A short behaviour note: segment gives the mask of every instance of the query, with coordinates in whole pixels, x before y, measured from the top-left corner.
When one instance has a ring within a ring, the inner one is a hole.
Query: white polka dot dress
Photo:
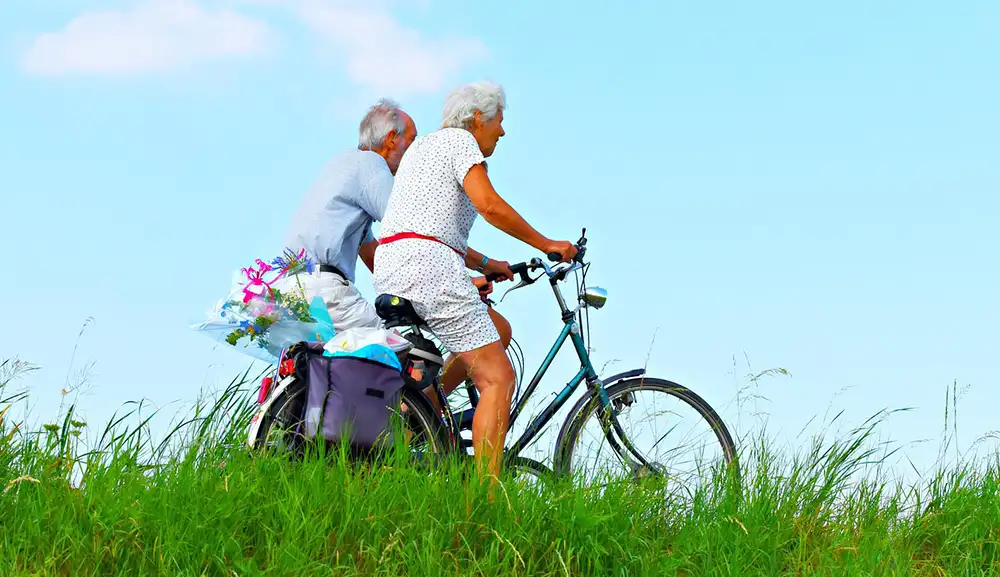
[[[464,129],[444,128],[420,137],[413,142],[401,160],[380,229],[381,239],[404,231],[435,237],[449,246],[429,240],[404,238],[378,247],[375,256],[373,282],[377,292],[396,295],[411,300],[416,311],[443,345],[453,352],[466,352],[499,340],[499,335],[466,269],[464,259],[453,248],[464,254],[469,234],[477,213],[461,185],[471,166],[485,161],[474,137]]]

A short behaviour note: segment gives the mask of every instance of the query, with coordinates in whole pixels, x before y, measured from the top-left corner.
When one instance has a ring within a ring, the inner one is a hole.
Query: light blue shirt
[[[381,221],[393,186],[393,177],[384,158],[372,151],[350,150],[335,156],[323,169],[318,179],[307,191],[292,218],[285,242],[286,247],[296,251],[303,247],[317,263],[337,266],[353,284],[360,245],[374,239],[371,230],[372,221]]]

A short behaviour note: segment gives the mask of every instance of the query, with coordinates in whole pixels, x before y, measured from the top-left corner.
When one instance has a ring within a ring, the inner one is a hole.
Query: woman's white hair
[[[381,147],[390,132],[395,131],[400,138],[405,130],[405,122],[401,114],[400,106],[394,100],[383,98],[370,108],[362,120],[359,127],[359,142],[358,149],[363,150],[374,150]]]
[[[483,122],[491,120],[502,110],[506,108],[505,90],[500,85],[487,81],[480,81],[464,85],[452,91],[445,99],[442,117],[442,128],[468,128],[477,110],[481,112]]]

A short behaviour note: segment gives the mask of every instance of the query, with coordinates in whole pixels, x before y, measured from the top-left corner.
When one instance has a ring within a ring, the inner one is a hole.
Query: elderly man
[[[314,273],[300,275],[280,281],[282,291],[301,286],[308,301],[319,295],[325,302],[336,331],[359,327],[380,327],[382,323],[372,304],[365,300],[354,285],[356,260],[359,256],[368,268],[372,271],[376,241],[371,231],[371,223],[382,219],[393,185],[393,179],[404,153],[416,137],[416,128],[412,119],[394,101],[383,99],[371,107],[360,123],[358,149],[339,153],[325,166],[318,179],[307,192],[294,214],[286,238],[286,246],[294,250],[304,248],[318,265]]]
[[[496,476],[500,469],[514,383],[514,373],[498,330],[499,317],[482,300],[466,269],[514,277],[506,262],[493,260],[467,246],[468,235],[476,216],[481,214],[488,223],[544,253],[558,253],[565,262],[574,258],[577,249],[570,241],[553,241],[533,229],[494,189],[485,169],[485,158],[491,156],[501,135],[505,97],[502,87],[485,81],[460,87],[445,99],[442,128],[415,140],[402,159],[382,222],[373,278],[376,291],[406,298],[446,348],[455,354],[446,375],[457,367],[472,378],[481,396],[472,427],[474,449],[478,465]]]

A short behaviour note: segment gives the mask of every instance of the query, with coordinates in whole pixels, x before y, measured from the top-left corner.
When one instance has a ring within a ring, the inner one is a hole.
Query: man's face
[[[502,126],[503,118],[503,111],[501,107],[498,111],[494,118],[481,124],[479,142],[484,157],[488,157],[492,155],[500,138],[506,134]]]
[[[405,123],[405,127],[402,136],[395,136],[391,145],[387,159],[387,163],[392,174],[395,175],[402,158],[405,152],[415,139],[417,135],[415,124],[411,117],[405,113],[402,113]]]

